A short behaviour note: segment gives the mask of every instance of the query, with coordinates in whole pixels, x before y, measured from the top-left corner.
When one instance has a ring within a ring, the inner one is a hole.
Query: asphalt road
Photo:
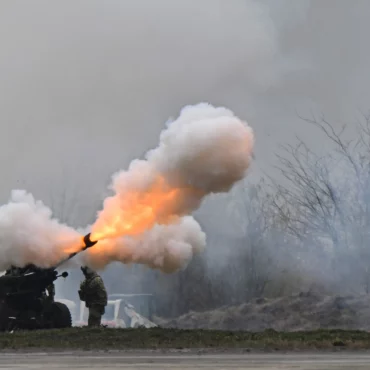
[[[154,370],[165,369],[190,369],[194,370],[203,369],[256,369],[263,370],[280,369],[305,369],[323,369],[327,370],[334,369],[349,369],[353,370],[362,369],[370,369],[370,355],[357,353],[309,354],[255,354],[251,353],[241,354],[206,354],[202,355],[190,354],[152,354],[145,352],[132,354],[128,353],[46,353],[4,353],[0,353],[0,369],[89,369],[105,369],[109,370],[118,368],[127,369],[150,369]]]

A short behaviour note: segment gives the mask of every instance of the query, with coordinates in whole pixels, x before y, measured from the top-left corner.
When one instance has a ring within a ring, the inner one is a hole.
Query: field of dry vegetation
[[[7,333],[0,334],[0,347],[3,351],[16,350],[111,350],[146,349],[183,349],[187,348],[210,349],[217,349],[272,350],[307,350],[320,349],[324,350],[343,349],[368,349],[370,345],[370,333],[355,331],[342,331],[338,330],[286,333],[270,330],[259,333],[200,330],[182,330],[157,328],[153,329],[101,329],[73,328],[65,330],[55,330]]]

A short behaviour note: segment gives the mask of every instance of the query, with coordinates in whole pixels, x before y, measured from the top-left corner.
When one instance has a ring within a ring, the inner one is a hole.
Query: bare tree
[[[356,289],[360,286],[369,291],[369,271],[370,257],[369,248],[370,236],[369,232],[370,222],[370,131],[369,116],[364,116],[362,121],[358,122],[357,127],[358,136],[353,140],[344,140],[345,125],[338,131],[324,117],[307,119],[305,121],[315,126],[327,138],[333,149],[321,157],[309,148],[304,141],[299,139],[296,146],[283,146],[284,155],[278,155],[279,162],[278,169],[283,180],[279,182],[272,179],[274,192],[272,203],[280,224],[288,234],[296,239],[297,248],[310,248],[313,255],[319,249],[325,252],[325,256],[330,262],[332,280],[343,286],[351,285],[350,289]]]

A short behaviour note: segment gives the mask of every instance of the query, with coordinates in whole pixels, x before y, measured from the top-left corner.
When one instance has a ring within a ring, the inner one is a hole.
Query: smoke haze
[[[101,209],[111,175],[119,169],[126,169],[134,158],[142,158],[148,149],[155,147],[164,123],[170,116],[176,116],[184,105],[207,101],[216,106],[225,106],[250,123],[258,139],[255,150],[256,159],[251,168],[248,185],[259,178],[263,170],[270,174],[276,161],[275,153],[281,143],[294,143],[297,134],[305,138],[318,153],[325,153],[330,143],[310,126],[297,119],[297,111],[302,115],[323,111],[338,129],[345,122],[353,122],[359,110],[367,111],[370,94],[369,67],[370,54],[366,46],[370,25],[368,21],[370,5],[367,0],[336,0],[335,4],[318,0],[305,1],[263,0],[259,1],[187,0],[159,0],[154,3],[139,0],[115,1],[87,1],[62,2],[5,0],[0,3],[0,83],[0,120],[4,134],[0,138],[1,177],[0,198],[6,204],[13,189],[26,189],[52,209],[53,213],[65,223],[75,228],[94,223],[97,209]],[[232,244],[243,234],[226,212],[230,202],[230,196],[209,196],[194,216],[205,232],[215,254],[208,255],[210,269],[223,263],[227,266]],[[116,269],[106,270],[106,283],[114,289],[150,290],[152,281],[144,278],[136,284],[127,279],[124,284],[116,282],[125,269]],[[234,191],[233,204],[242,202],[242,192]],[[242,224],[246,214],[244,210],[238,219]]]

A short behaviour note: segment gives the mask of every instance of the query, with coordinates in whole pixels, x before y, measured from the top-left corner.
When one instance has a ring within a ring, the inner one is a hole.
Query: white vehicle
[[[148,319],[141,315],[135,310],[134,306],[123,299],[110,299],[105,309],[105,313],[102,318],[101,324],[113,328],[134,328],[143,327],[147,328],[156,327],[157,325]],[[80,306],[79,318],[75,325],[78,326],[86,326],[87,324],[88,310],[86,309],[85,302],[81,301]]]

